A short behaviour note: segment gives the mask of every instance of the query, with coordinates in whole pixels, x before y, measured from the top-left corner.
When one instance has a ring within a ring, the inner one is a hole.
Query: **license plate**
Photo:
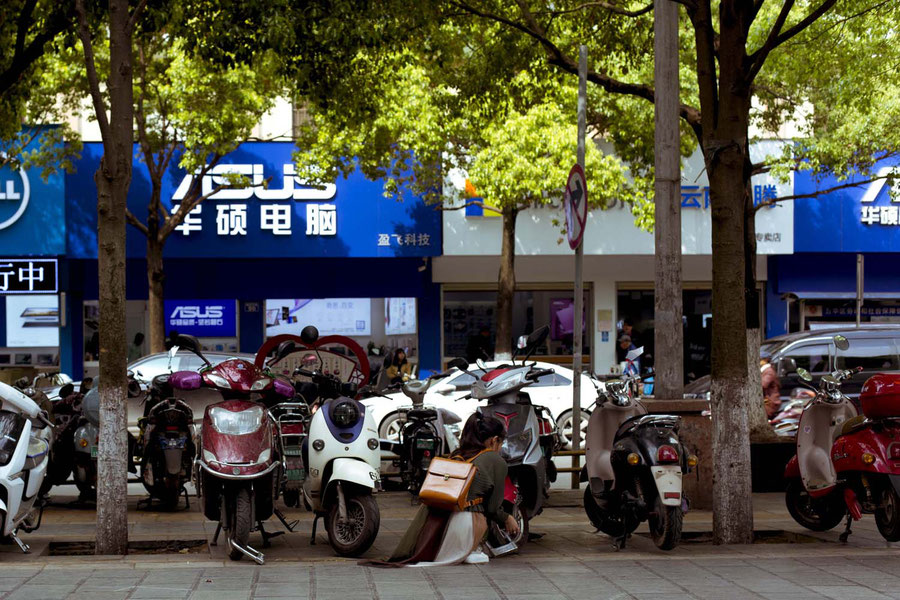
[[[433,449],[435,446],[435,441],[431,439],[416,439],[416,449]]]
[[[91,446],[91,452],[90,450],[91,458],[97,458],[98,456],[98,446]]]
[[[184,449],[186,445],[186,438],[160,438],[160,445],[162,449]]]
[[[305,469],[286,469],[286,476],[288,481],[301,481],[305,480]]]

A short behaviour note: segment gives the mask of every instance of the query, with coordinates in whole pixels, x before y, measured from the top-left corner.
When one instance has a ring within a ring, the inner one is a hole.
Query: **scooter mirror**
[[[197,338],[193,336],[184,334],[179,334],[173,341],[175,346],[186,349],[192,352],[197,353],[202,352],[202,346]]]
[[[448,366],[452,368],[456,368],[463,371],[467,370],[470,364],[464,358],[458,357],[449,361]]]
[[[298,350],[297,344],[293,341],[289,340],[281,343],[278,347],[276,351],[274,359],[277,361],[282,359],[289,355]]]
[[[836,335],[832,338],[836,348],[842,351],[846,351],[849,347],[849,342],[847,338],[841,335]]]
[[[310,345],[315,344],[319,337],[319,333],[317,328],[313,325],[309,325],[304,327],[302,331],[300,336],[302,341],[306,344]]]
[[[520,351],[526,348],[528,344],[528,336],[519,336],[519,337],[517,341],[517,347]]]
[[[538,346],[542,344],[547,338],[549,336],[550,330],[549,326],[544,325],[531,333],[526,339],[526,345],[529,350],[533,351]]]
[[[76,387],[71,383],[65,385],[60,389],[58,393],[60,399],[64,399],[73,394]]]
[[[801,367],[796,369],[796,372],[799,378],[807,382],[811,382],[813,378],[809,372]]]

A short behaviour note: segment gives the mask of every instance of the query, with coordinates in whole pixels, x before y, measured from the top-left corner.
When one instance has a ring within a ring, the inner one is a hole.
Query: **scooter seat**
[[[437,419],[437,410],[433,408],[415,408],[408,411],[407,416],[408,419],[414,419],[428,421]]]
[[[30,437],[23,469],[26,470],[31,470],[41,463],[42,459],[49,453],[49,445],[45,440],[33,437]]]

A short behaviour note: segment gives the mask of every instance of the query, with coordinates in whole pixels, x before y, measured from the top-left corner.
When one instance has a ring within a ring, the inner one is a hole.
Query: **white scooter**
[[[24,553],[30,549],[17,535],[18,529],[30,532],[40,527],[43,504],[36,505],[49,462],[49,454],[52,438],[53,424],[35,402],[20,391],[4,383],[0,383],[0,479],[2,497],[0,501],[0,514],[2,518],[2,537],[12,539]]]
[[[336,376],[296,369],[294,374],[309,377],[317,388],[318,405],[310,421],[308,437],[303,451],[307,474],[302,490],[305,502],[315,514],[311,542],[315,544],[316,526],[319,518],[324,517],[330,545],[341,556],[358,556],[367,551],[376,538],[380,525],[380,511],[372,493],[382,485],[379,470],[381,458],[377,429],[372,414],[356,398],[356,384],[341,382]],[[301,334],[301,339],[310,347],[318,338],[318,332],[314,326],[307,326]],[[312,405],[316,398],[304,398]]]

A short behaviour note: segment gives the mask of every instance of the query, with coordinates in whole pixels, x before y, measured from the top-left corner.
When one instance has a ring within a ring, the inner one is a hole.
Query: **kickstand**
[[[848,512],[844,531],[840,535],[838,540],[842,543],[847,543],[849,537],[852,532],[851,530],[852,520],[852,515]]]
[[[258,521],[258,528],[260,532],[263,539],[263,548],[267,548],[271,546],[270,541],[270,537],[274,537],[265,531],[262,521]]]
[[[275,514],[283,524],[290,532],[294,532],[295,528],[299,523],[299,519],[288,522],[285,516],[281,510],[275,507],[274,512]]]
[[[222,525],[220,521],[217,525],[213,538],[213,539],[210,545],[213,546],[217,546],[217,541],[222,529]]]
[[[310,545],[315,545],[316,541],[316,536],[317,524],[320,517],[316,514],[313,521],[310,541]]]
[[[186,510],[190,510],[189,494],[185,486],[182,486],[182,492],[184,496],[186,504]]]

